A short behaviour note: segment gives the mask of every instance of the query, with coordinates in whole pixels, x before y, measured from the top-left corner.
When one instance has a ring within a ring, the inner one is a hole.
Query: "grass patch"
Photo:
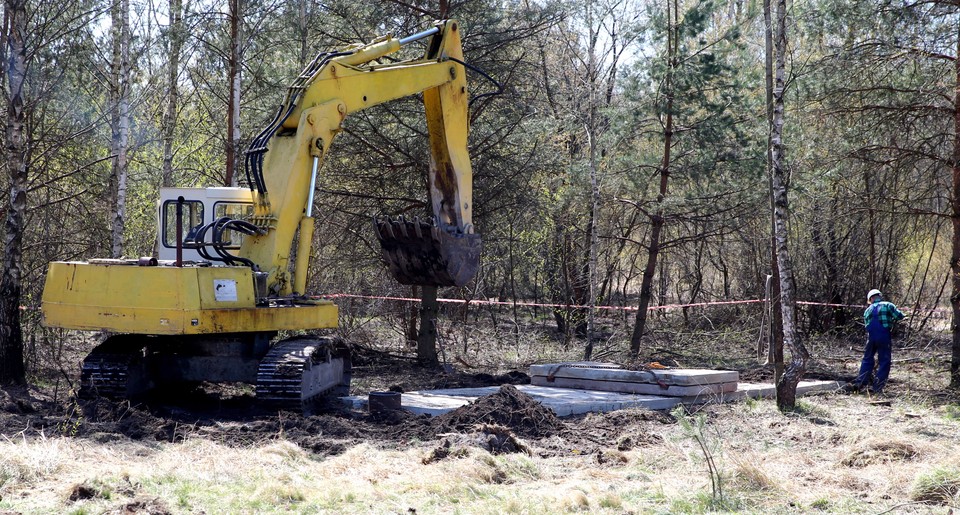
[[[803,417],[815,422],[827,422],[831,421],[831,414],[828,409],[821,405],[804,400],[798,400],[793,410],[789,410],[784,414]]]
[[[774,479],[770,478],[766,472],[760,466],[759,460],[755,459],[741,458],[733,459],[734,469],[732,477],[733,481],[739,488],[750,491],[763,492],[780,491],[780,487]]]
[[[928,473],[919,475],[914,482],[911,497],[914,501],[944,505],[954,505],[960,502],[960,469],[951,467],[949,468],[938,468]]]
[[[24,483],[35,483],[57,474],[65,464],[64,458],[67,454],[64,441],[58,438],[42,438],[24,439],[19,442],[9,442],[17,446],[18,452],[14,453],[0,453],[0,478],[2,485]]]
[[[947,420],[955,422],[960,422],[960,405],[956,404],[947,404],[944,409],[945,413],[944,416]]]
[[[815,500],[809,504],[809,508],[813,510],[820,511],[827,511],[831,509],[832,503],[829,499],[824,498],[820,498]]]

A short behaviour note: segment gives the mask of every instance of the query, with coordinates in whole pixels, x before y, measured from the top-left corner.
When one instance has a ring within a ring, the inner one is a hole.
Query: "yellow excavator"
[[[175,382],[243,382],[255,384],[257,399],[302,410],[322,395],[349,390],[350,363],[348,347],[334,338],[312,335],[309,331],[337,328],[338,310],[332,302],[311,298],[305,290],[314,231],[314,194],[319,169],[345,118],[351,113],[398,98],[422,93],[430,145],[429,202],[433,210],[422,218],[373,217],[374,229],[390,272],[402,285],[463,286],[478,270],[481,241],[472,224],[472,172],[467,148],[468,114],[466,76],[457,21],[441,20],[427,30],[402,38],[390,36],[319,55],[293,82],[274,120],[253,139],[244,161],[249,188],[162,188],[158,212],[158,256],[133,260],[113,259],[50,263],[42,297],[43,322],[47,327],[104,332],[109,336],[82,361],[80,394],[130,397]],[[423,39],[427,47],[423,58],[389,61],[380,59]],[[276,341],[280,331],[290,331],[300,335]]]

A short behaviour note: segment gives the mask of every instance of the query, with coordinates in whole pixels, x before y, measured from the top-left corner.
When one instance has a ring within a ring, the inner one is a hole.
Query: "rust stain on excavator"
[[[456,198],[457,186],[456,173],[450,161],[445,161],[442,166],[441,170],[437,170],[435,182],[435,186],[442,194],[442,209],[448,213],[452,221],[456,221],[456,215],[457,202]]]

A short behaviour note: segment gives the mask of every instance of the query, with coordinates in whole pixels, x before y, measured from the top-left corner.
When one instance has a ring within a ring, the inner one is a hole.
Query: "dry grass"
[[[85,438],[0,438],[0,512],[83,514],[117,511],[133,503],[172,513],[415,513],[499,514],[504,513],[702,513],[724,511],[744,513],[943,513],[960,508],[960,420],[955,403],[941,400],[946,378],[937,360],[894,365],[890,406],[870,404],[865,396],[827,394],[803,398],[799,410],[787,415],[778,412],[773,401],[755,401],[702,407],[723,487],[723,498],[713,498],[702,450],[684,434],[681,426],[624,417],[622,431],[596,450],[563,454],[538,452],[560,437],[525,442],[531,452],[494,455],[475,446],[458,445],[442,456],[433,456],[439,441],[424,441],[384,448],[375,442],[357,445],[336,456],[322,457],[283,439],[245,447],[229,446],[195,436],[178,443],[117,440],[104,443]],[[515,360],[550,354],[522,344],[504,344],[497,350]],[[856,356],[831,362],[837,370],[856,370]],[[817,357],[833,352],[817,348]],[[74,495],[80,487],[90,494]],[[599,418],[587,418],[581,428]]]
[[[960,473],[950,465],[960,462],[960,424],[923,405],[880,407],[865,404],[862,397],[827,395],[806,400],[838,422],[836,426],[824,426],[804,417],[784,417],[768,402],[707,407],[708,421],[720,439],[716,458],[724,478],[724,499],[711,499],[709,478],[692,442],[683,438],[678,425],[660,425],[661,442],[626,451],[617,450],[615,441],[598,455],[540,458],[524,454],[492,455],[482,449],[467,449],[440,461],[423,460],[431,445],[384,451],[371,444],[358,445],[335,457],[319,459],[294,444],[282,440],[254,448],[229,447],[204,439],[190,439],[180,444],[121,442],[102,444],[71,438],[8,439],[0,442],[0,509],[31,513],[98,513],[146,498],[174,513],[219,512],[399,513],[414,509],[418,513],[595,513],[700,512],[722,509],[753,513],[823,511],[827,512],[876,511],[903,504],[898,510],[924,511],[956,504]],[[78,485],[88,485],[98,494],[71,502],[70,497]]]

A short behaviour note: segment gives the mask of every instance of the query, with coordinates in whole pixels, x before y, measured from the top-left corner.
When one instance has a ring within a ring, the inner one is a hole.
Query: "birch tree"
[[[955,389],[960,389],[960,17],[958,17],[956,52],[953,59],[955,88],[953,99],[953,111],[954,125],[952,162],[951,170],[952,186],[951,205],[952,239],[951,269],[952,285],[952,293],[950,298],[952,311],[952,354],[950,370],[950,386]]]
[[[27,206],[28,177],[27,172],[30,148],[26,125],[27,114],[24,101],[27,65],[27,52],[25,46],[27,35],[27,0],[7,0],[4,4],[4,18],[3,37],[7,84],[6,93],[5,169],[9,183],[9,194],[3,233],[4,252],[0,283],[0,384],[24,384],[26,379],[23,357],[23,335],[21,325],[21,310],[23,239]]]
[[[123,254],[124,231],[126,214],[126,203],[129,168],[128,153],[131,121],[130,102],[130,53],[129,0],[116,0],[111,8],[112,29],[111,27],[112,53],[110,90],[111,100],[111,151],[113,159],[109,185],[111,213],[111,257],[120,258]]]
[[[588,149],[587,161],[590,183],[590,205],[587,231],[588,239],[587,275],[588,289],[587,305],[588,309],[586,336],[587,340],[584,351],[584,360],[590,360],[593,353],[593,335],[595,327],[597,269],[597,249],[599,245],[597,230],[597,221],[600,199],[598,172],[599,148],[598,139],[600,134],[597,95],[598,79],[598,62],[597,49],[598,31],[594,29],[596,22],[594,18],[594,2],[588,1],[585,7],[587,17],[586,21],[589,32],[587,54],[587,110],[585,124],[585,131]]]
[[[589,360],[593,352],[591,339],[595,330],[595,308],[599,293],[599,262],[601,231],[600,220],[603,210],[601,193],[605,172],[605,161],[614,151],[609,140],[610,112],[618,103],[624,56],[633,46],[639,33],[636,26],[639,15],[639,4],[631,0],[586,1],[578,10],[572,22],[559,25],[541,42],[540,63],[546,103],[557,133],[554,139],[562,149],[567,178],[552,191],[557,200],[552,223],[554,244],[549,246],[547,258],[550,287],[554,302],[578,307],[555,309],[556,324],[568,340],[574,333],[587,336],[584,358]]]
[[[241,51],[240,26],[242,17],[241,12],[241,0],[229,0],[229,45],[228,68],[229,93],[227,109],[226,159],[225,186],[232,186],[236,184],[236,167],[239,162],[240,142],[241,135],[240,130],[241,60]]]
[[[796,402],[796,388],[805,370],[808,354],[804,345],[799,341],[796,323],[796,306],[794,293],[793,270],[788,244],[788,224],[789,210],[787,191],[787,175],[785,163],[783,136],[784,114],[784,98],[786,87],[785,57],[787,49],[787,0],[776,0],[775,63],[775,76],[773,92],[773,121],[770,134],[770,156],[773,192],[774,196],[774,224],[779,270],[780,300],[784,345],[791,353],[791,360],[776,386],[778,408],[782,410],[794,409]]]
[[[777,253],[776,226],[776,217],[775,213],[773,176],[769,171],[773,169],[771,160],[772,154],[769,150],[771,146],[770,136],[768,132],[767,143],[766,162],[769,179],[769,210],[770,232],[769,243],[770,275],[767,299],[769,320],[767,343],[768,347],[766,362],[774,367],[774,380],[778,381],[783,372],[783,339],[782,316],[779,300],[780,296],[779,269]],[[763,5],[765,58],[764,63],[766,120],[768,127],[773,128],[773,98],[774,80],[773,61],[774,57],[773,42],[773,29],[771,0],[764,0]]]
[[[183,17],[184,8],[182,0],[169,0],[169,23],[167,39],[168,51],[166,104],[162,122],[163,144],[163,161],[162,186],[167,187],[173,186],[173,172],[174,140],[177,122],[179,105],[179,83],[181,54],[185,35]]]

